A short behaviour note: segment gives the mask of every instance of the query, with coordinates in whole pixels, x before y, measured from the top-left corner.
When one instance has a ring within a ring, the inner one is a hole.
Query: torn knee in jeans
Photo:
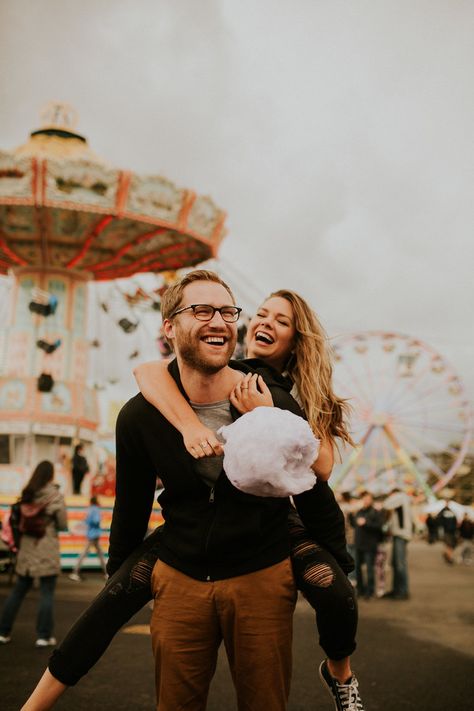
[[[145,559],[141,559],[131,570],[129,584],[129,590],[137,589],[146,586],[150,586],[152,570],[154,565]]]
[[[321,548],[313,542],[311,541],[304,540],[292,546],[292,556],[296,558],[303,558],[309,555],[319,552]]]
[[[329,565],[325,563],[309,565],[305,570],[303,576],[304,581],[308,584],[317,587],[327,588],[327,587],[331,586],[334,581],[334,572]]]

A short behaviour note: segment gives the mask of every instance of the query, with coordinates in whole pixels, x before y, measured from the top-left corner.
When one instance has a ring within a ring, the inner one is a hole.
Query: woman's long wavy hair
[[[35,468],[28,482],[22,491],[21,497],[21,501],[25,503],[29,503],[33,502],[35,495],[51,481],[54,479],[54,466],[49,460],[43,460]]]
[[[278,290],[268,297],[280,297],[286,299],[292,306],[296,333],[294,349],[286,365],[286,370],[296,386],[308,421],[315,434],[322,438],[329,438],[332,442],[336,437],[353,446],[354,444],[348,429],[350,407],[347,401],[336,396],[332,387],[332,355],[327,336],[316,315],[303,298],[293,291],[287,290]]]

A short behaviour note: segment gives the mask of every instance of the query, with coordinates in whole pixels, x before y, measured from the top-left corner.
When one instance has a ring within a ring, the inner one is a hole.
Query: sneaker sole
[[[331,698],[334,704],[334,709],[335,707],[336,711],[340,711],[336,700],[330,688],[329,687],[327,682],[323,675],[321,670],[324,663],[325,662],[322,662],[319,667],[318,672],[324,688],[325,688],[327,692]]]

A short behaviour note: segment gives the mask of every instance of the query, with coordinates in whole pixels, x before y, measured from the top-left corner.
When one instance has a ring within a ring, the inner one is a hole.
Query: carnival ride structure
[[[143,273],[167,273],[183,267],[191,267],[217,255],[219,245],[225,233],[225,213],[209,198],[181,188],[161,176],[143,176],[108,165],[91,151],[85,138],[76,132],[76,115],[69,106],[56,103],[48,106],[43,115],[43,127],[32,133],[26,144],[14,150],[0,152],[0,274],[14,273],[10,311],[0,339],[0,356],[3,366],[0,381],[0,407],[2,414],[0,425],[0,492],[16,493],[33,465],[40,458],[58,459],[58,446],[70,447],[72,441],[81,441],[89,446],[95,439],[98,425],[97,392],[88,381],[87,303],[89,282],[104,282]],[[134,323],[124,319],[120,328],[133,330]]]
[[[338,489],[354,491],[364,489],[383,494],[394,488],[409,490],[419,498],[434,499],[459,471],[468,449],[471,437],[471,407],[461,380],[447,360],[433,348],[421,340],[404,334],[379,331],[343,335],[334,341],[335,379],[338,394],[348,399],[352,407],[352,427],[356,448],[345,456],[331,478],[332,486]]]

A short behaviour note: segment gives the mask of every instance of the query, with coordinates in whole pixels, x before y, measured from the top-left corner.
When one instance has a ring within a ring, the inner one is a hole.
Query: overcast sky
[[[331,336],[348,331],[374,329],[400,331],[424,339],[449,359],[474,394],[473,282],[474,142],[474,3],[470,0],[81,0],[0,0],[0,147],[10,149],[20,144],[39,123],[39,110],[52,98],[72,103],[80,114],[79,128],[96,152],[119,167],[164,175],[181,185],[209,195],[228,212],[228,234],[221,251],[222,260],[254,286],[254,300],[275,288],[296,288],[316,309]]]

